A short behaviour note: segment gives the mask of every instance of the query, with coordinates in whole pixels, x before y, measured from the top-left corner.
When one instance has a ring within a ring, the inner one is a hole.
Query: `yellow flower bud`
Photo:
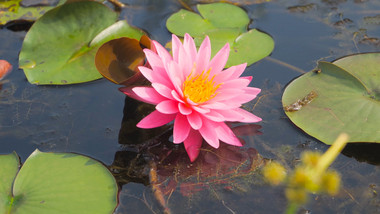
[[[285,190],[285,194],[289,202],[299,204],[303,204],[307,202],[308,198],[308,194],[306,190],[301,188],[288,188]]]
[[[276,162],[269,162],[263,169],[263,174],[265,178],[270,184],[274,185],[278,185],[284,181],[286,177],[286,171],[285,169],[280,163]]]
[[[302,153],[301,158],[302,163],[307,167],[316,167],[321,156],[322,155],[318,152],[308,151]]]
[[[335,171],[331,170],[329,170],[323,174],[321,185],[324,191],[331,195],[336,195],[339,191],[341,180],[339,173]]]

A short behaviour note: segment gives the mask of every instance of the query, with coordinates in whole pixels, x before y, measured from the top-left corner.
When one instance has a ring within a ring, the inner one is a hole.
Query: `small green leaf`
[[[250,20],[246,12],[241,8],[231,4],[221,3],[215,3],[211,4],[198,4],[197,7],[200,13],[206,22],[210,22],[214,26],[218,28],[237,28],[241,30],[241,32],[246,31],[248,25]]]
[[[252,64],[269,55],[272,51],[274,47],[274,41],[269,35],[254,29],[247,31],[248,25],[250,21],[246,12],[242,9],[234,5],[223,3],[215,3],[209,4],[196,5],[201,15],[185,10],[181,10],[169,17],[166,24],[169,31],[179,36],[184,36],[185,33],[189,33],[195,40],[198,47],[206,35],[209,36],[212,46],[212,53],[213,55],[222,47],[227,43],[229,43],[231,48],[230,57],[228,60],[226,67],[244,63],[247,62],[248,65]]]
[[[379,70],[380,62],[380,53],[369,53],[345,57],[332,63],[324,62],[319,63],[319,70],[309,72],[296,79],[288,85],[284,92],[282,100],[287,115],[293,123],[312,136],[327,144],[332,144],[338,135],[343,132],[347,133],[350,137],[350,142],[380,142],[380,130],[379,126],[380,116],[380,74]],[[311,100],[307,97],[311,92],[315,94]]]
[[[265,33],[259,31],[255,29],[251,30],[242,34],[238,37],[236,39],[232,45],[231,44],[231,49],[229,61],[227,63],[227,67],[234,65],[233,61],[234,62],[242,61],[243,62],[247,62],[248,65],[252,64],[264,58],[270,54],[274,48],[274,43],[272,37]]]
[[[207,22],[200,16],[199,15],[189,11],[182,9],[180,11],[170,16],[167,21],[166,24],[169,31],[179,36],[184,36],[186,32],[187,33],[194,37],[203,35],[205,33],[202,33],[211,29],[215,29],[215,27],[211,24]]]

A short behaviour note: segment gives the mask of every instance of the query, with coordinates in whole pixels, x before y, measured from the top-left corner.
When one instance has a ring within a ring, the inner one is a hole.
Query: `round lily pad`
[[[10,191],[0,192],[0,213],[18,214],[35,213],[41,214],[56,213],[113,213],[117,203],[117,194],[118,190],[116,182],[114,178],[107,168],[97,161],[81,155],[70,153],[46,153],[35,150],[25,162],[23,166],[16,176],[18,170],[19,162],[17,155],[15,153],[10,155],[0,156],[0,163],[2,167],[0,175],[0,180],[8,181],[0,186],[6,185]]]
[[[312,136],[327,144],[332,144],[338,135],[343,132],[347,133],[350,137],[350,142],[367,142],[380,143],[380,128],[379,124],[380,118],[380,53],[365,53],[346,57],[339,59],[332,63],[326,62],[320,62],[318,66],[318,70],[308,72],[291,82],[287,87],[284,92],[282,100],[284,108],[286,114],[294,124]]]
[[[212,46],[212,52],[213,56],[222,46],[229,42],[231,48],[230,57],[227,63],[226,67],[229,67],[233,65],[241,64],[246,62],[250,65],[269,55],[272,51],[274,47],[274,42],[271,36],[255,29],[247,31],[250,20],[246,12],[239,7],[231,4],[223,3],[213,3],[211,4],[198,4],[197,8],[200,14],[181,9],[181,10],[169,17],[166,24],[169,31],[179,36],[184,36],[185,33],[189,33],[195,39],[196,45],[200,45],[206,35],[209,36]]]
[[[90,1],[81,1],[64,4],[49,11],[36,21],[27,34],[25,38],[19,58],[19,65],[24,71],[29,82],[35,84],[67,84],[78,83],[95,80],[102,77],[96,69],[94,63],[94,57],[98,46],[89,46],[90,42],[104,29],[113,24],[116,20],[118,15],[110,9],[101,3]]]

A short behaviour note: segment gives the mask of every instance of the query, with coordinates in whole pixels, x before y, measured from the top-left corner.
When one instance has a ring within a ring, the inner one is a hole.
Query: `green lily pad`
[[[116,182],[111,173],[100,163],[88,157],[76,154],[68,153],[46,153],[36,150],[30,155],[17,175],[16,174],[19,168],[19,160],[16,153],[0,156],[0,164],[2,168],[0,172],[0,180],[6,181],[0,185],[1,190],[0,197],[0,213],[16,214],[31,213],[37,213],[41,214],[48,213],[113,213],[117,203],[117,194],[118,190]],[[6,186],[4,190],[2,186]]]
[[[124,36],[135,37],[142,34],[142,31],[132,28],[124,21],[115,23],[118,15],[103,4],[96,2],[88,1],[68,3],[53,9],[48,12],[38,20],[35,23],[26,35],[21,52],[20,51],[19,63],[30,83],[35,84],[69,84],[80,83],[95,80],[102,77],[96,69],[94,63],[94,59],[97,49],[104,43],[114,38]],[[115,24],[115,26],[110,25]]]
[[[284,92],[282,100],[285,112],[292,122],[310,135],[327,144],[332,144],[338,135],[343,132],[349,134],[350,138],[350,142],[367,142],[380,143],[380,72],[379,68],[380,58],[380,53],[368,53],[350,56],[339,59],[332,63],[324,62],[320,62],[318,66],[318,70],[309,72],[296,79],[289,84]]]
[[[20,20],[30,21],[34,21],[40,17],[46,12],[51,9],[55,7],[54,6],[42,5],[34,7],[25,7],[21,6],[22,0],[12,0],[8,1],[0,1],[0,25],[4,25],[10,22]],[[59,2],[61,3],[60,4],[64,2],[64,0]]]
[[[166,24],[169,31],[179,36],[184,36],[185,33],[189,33],[195,39],[196,45],[199,45],[206,35],[208,35],[211,41],[212,47],[212,53],[214,54],[224,45],[228,42],[231,48],[231,54],[226,66],[227,67],[247,62],[250,65],[269,55],[272,51],[274,47],[274,41],[268,34],[261,32],[255,29],[247,31],[248,25],[250,21],[248,15],[244,10],[237,6],[225,3],[213,3],[211,4],[201,4],[197,5],[200,15],[183,9],[169,17]]]
[[[15,152],[12,153],[8,155],[0,155],[0,167],[1,165],[0,174],[0,213],[5,213],[8,207],[9,200],[12,193],[12,185],[15,177],[18,171],[20,163],[19,162],[19,158]]]

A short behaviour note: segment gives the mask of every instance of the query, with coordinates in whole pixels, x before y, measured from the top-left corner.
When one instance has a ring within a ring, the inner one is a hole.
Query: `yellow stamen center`
[[[213,79],[214,79],[215,75],[210,79],[209,77],[211,68],[205,74],[204,71],[199,75],[195,76],[193,76],[191,71],[190,76],[188,76],[183,84],[183,88],[184,96],[194,102],[199,104],[209,100],[215,97],[217,93],[216,94],[216,90],[220,87],[221,83],[216,85]]]

